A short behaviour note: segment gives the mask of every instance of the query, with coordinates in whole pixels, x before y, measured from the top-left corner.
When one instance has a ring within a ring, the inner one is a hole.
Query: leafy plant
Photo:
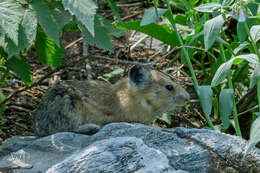
[[[113,51],[109,36],[112,35],[119,36],[123,33],[119,29],[115,28],[108,20],[100,16],[97,12],[97,1],[93,0],[27,0],[0,0],[0,55],[1,61],[0,65],[1,77],[1,81],[0,85],[4,85],[5,78],[8,76],[14,76],[19,78],[27,85],[31,85],[33,82],[33,78],[30,72],[30,67],[25,53],[30,49],[31,45],[35,46],[39,60],[48,65],[58,67],[62,65],[62,58],[64,55],[64,49],[61,44],[60,38],[64,28],[72,22],[82,31],[84,41],[88,44],[95,45],[110,51]],[[112,0],[107,0],[108,3],[113,10],[113,11],[120,22],[120,17],[117,8]],[[0,96],[0,115],[2,114],[4,107],[2,103],[4,96]],[[3,95],[2,90],[0,95]]]

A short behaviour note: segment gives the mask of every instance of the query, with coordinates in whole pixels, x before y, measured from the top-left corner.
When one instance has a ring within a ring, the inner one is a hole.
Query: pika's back
[[[160,113],[165,111],[172,110],[176,107],[185,105],[189,98],[189,94],[179,85],[173,81],[172,81],[170,77],[159,71],[154,70],[139,66],[133,66],[129,72],[128,78],[123,79],[114,85],[99,81],[70,81],[63,85],[58,85],[48,90],[41,103],[34,113],[34,125],[35,131],[38,136],[43,136],[62,131],[77,131],[80,125],[91,124],[103,125],[112,122],[119,122],[123,121],[128,122],[136,122],[148,124]]]

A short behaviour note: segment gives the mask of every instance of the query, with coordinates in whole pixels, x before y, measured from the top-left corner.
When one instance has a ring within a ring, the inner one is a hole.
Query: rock
[[[82,172],[86,173],[99,172],[117,172],[166,173],[175,173],[193,172],[197,173],[214,172],[260,172],[260,149],[254,149],[243,161],[242,159],[244,150],[247,144],[242,138],[204,129],[186,129],[181,127],[174,130],[169,130],[140,124],[118,123],[112,123],[105,126],[97,133],[91,136],[66,132],[56,134],[42,138],[28,137],[14,137],[8,140],[4,141],[0,148],[0,172],[7,172],[11,170],[14,172],[46,172],[50,173],[55,172],[61,173],[66,172]]]

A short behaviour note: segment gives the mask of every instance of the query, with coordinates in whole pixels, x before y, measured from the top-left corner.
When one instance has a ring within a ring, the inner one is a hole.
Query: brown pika
[[[163,112],[173,110],[177,107],[185,105],[190,97],[183,87],[172,81],[172,79],[167,75],[159,71],[152,69],[135,65],[128,71],[128,78],[125,78],[113,85],[100,81],[70,81],[65,84],[56,86],[49,89],[46,93],[37,109],[34,112],[34,128],[37,136],[46,136],[57,132],[68,131],[89,134],[94,133],[99,130],[100,126],[104,125],[111,122],[134,122],[148,124],[159,114]]]

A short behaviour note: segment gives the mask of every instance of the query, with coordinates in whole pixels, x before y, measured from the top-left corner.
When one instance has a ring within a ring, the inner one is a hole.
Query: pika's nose
[[[182,93],[181,93],[177,96],[177,100],[181,101],[185,104],[190,100],[190,96],[186,91]]]

